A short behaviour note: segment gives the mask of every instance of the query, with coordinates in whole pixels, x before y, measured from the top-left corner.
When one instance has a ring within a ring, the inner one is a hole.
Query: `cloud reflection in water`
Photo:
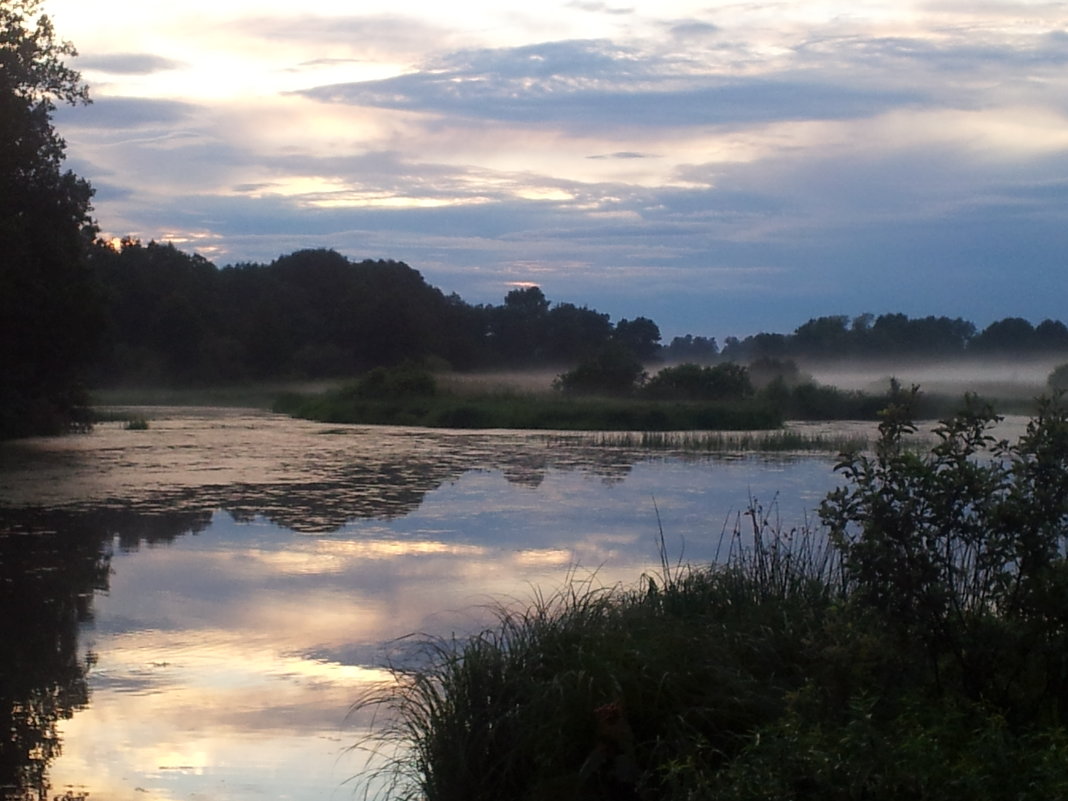
[[[68,502],[49,513],[50,529],[91,527],[112,566],[107,591],[95,595],[93,621],[82,626],[81,642],[100,656],[90,675],[91,703],[61,725],[65,752],[50,769],[55,792],[71,784],[115,801],[145,797],[314,798],[349,792],[341,784],[360,764],[347,750],[368,722],[347,712],[366,686],[389,678],[383,667],[406,654],[395,639],[413,632],[462,635],[487,623],[495,601],[530,598],[536,586],[551,594],[571,575],[605,584],[629,583],[657,564],[658,512],[672,556],[700,562],[714,557],[724,519],[743,508],[750,494],[766,499],[780,492],[786,521],[797,519],[833,483],[829,459],[693,459],[553,445],[540,435],[390,430],[328,433],[321,427],[263,416],[224,415],[209,422],[192,416],[153,423],[154,443],[111,428],[59,446],[82,454],[69,462]],[[166,482],[159,448],[170,446],[179,467]],[[10,487],[34,489],[9,470]]]

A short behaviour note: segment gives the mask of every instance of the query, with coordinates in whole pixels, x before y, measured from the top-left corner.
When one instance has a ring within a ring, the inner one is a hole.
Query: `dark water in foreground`
[[[751,495],[770,503],[777,494],[784,523],[798,524],[835,482],[831,457],[741,454],[698,458],[600,449],[534,432],[454,432],[361,427],[336,428],[259,413],[215,410],[154,410],[149,431],[131,432],[111,423],[86,436],[3,445],[0,454],[0,724],[13,738],[0,744],[0,782],[8,799],[88,793],[92,799],[322,799],[351,797],[364,758],[348,750],[368,724],[348,708],[367,686],[390,679],[384,666],[404,653],[396,639],[414,631],[445,635],[475,630],[490,617],[486,603],[557,589],[571,576],[602,584],[633,583],[643,571],[658,568],[658,523],[674,559],[711,561]]]

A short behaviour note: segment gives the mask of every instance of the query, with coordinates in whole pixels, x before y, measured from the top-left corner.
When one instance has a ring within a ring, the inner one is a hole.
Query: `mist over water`
[[[924,392],[952,395],[962,395],[967,392],[1003,397],[1024,398],[1036,397],[1046,391],[1048,378],[1052,370],[1064,360],[1046,356],[1041,359],[985,359],[955,360],[943,362],[901,362],[810,364],[803,364],[802,369],[812,375],[816,381],[844,389],[871,392],[884,392],[892,378],[898,380],[903,386],[918,385]]]

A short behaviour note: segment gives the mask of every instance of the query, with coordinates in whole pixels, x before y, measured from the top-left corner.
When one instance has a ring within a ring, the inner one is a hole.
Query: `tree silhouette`
[[[4,255],[0,262],[0,374],[0,437],[61,430],[83,400],[77,385],[92,356],[100,323],[92,278],[85,260],[87,245],[95,233],[90,216],[92,191],[88,183],[62,168],[66,144],[53,129],[52,116],[56,102],[75,104],[88,102],[88,93],[77,72],[63,65],[62,58],[76,54],[71,44],[57,40],[49,17],[42,15],[33,21],[40,0],[8,0],[0,3],[0,238],[4,243]]]

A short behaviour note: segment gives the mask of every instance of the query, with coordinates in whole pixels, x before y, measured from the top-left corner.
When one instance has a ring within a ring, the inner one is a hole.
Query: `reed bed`
[[[719,453],[756,452],[806,452],[835,453],[865,451],[871,447],[871,440],[861,436],[816,434],[785,430],[767,431],[681,431],[599,432],[585,436],[561,436],[550,438],[550,443],[582,444],[605,448],[635,449]]]

